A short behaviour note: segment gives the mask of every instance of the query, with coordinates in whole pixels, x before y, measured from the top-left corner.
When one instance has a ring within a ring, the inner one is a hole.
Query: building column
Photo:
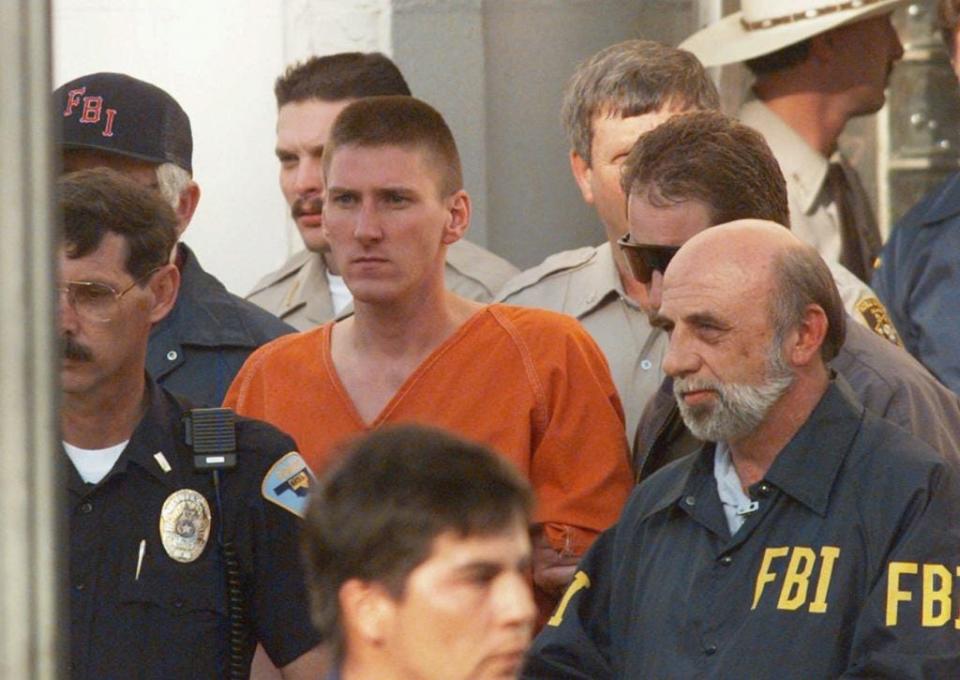
[[[19,0],[0,3],[0,138],[6,140],[0,147],[0,224],[3,230],[0,251],[0,467],[0,574],[0,678],[63,678],[60,631],[70,622],[61,587],[61,564],[67,563],[59,526],[61,494],[59,445],[56,433],[56,337],[54,331],[53,252],[56,232],[51,202],[50,25],[50,5],[43,1]]]

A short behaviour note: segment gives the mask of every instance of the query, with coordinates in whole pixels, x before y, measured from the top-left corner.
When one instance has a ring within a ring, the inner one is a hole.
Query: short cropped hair
[[[776,286],[773,296],[771,310],[775,337],[780,347],[789,332],[797,327],[801,321],[806,307],[811,303],[819,305],[825,312],[828,323],[827,333],[819,351],[825,363],[836,357],[845,340],[846,328],[846,317],[842,300],[831,272],[817,251],[807,243],[785,250],[774,265]]]
[[[57,181],[58,206],[63,220],[63,240],[67,256],[71,258],[83,257],[97,250],[107,233],[115,233],[123,238],[127,246],[126,272],[138,280],[153,270],[169,262],[171,252],[177,240],[177,218],[172,209],[158,191],[144,186],[122,174],[108,168],[96,168],[64,174]]]
[[[410,95],[411,91],[398,67],[387,57],[381,53],[346,52],[327,56],[316,56],[292,65],[276,80],[274,88],[278,108],[288,103],[317,99],[332,102],[374,96],[397,95]]]
[[[452,133],[440,113],[423,101],[407,96],[384,96],[360,99],[347,106],[336,118],[323,154],[323,166],[325,174],[329,175],[332,158],[341,147],[352,146],[367,147],[398,146],[425,150],[440,174],[440,194],[445,197],[463,188],[462,169],[459,154]]]
[[[949,51],[949,58],[953,60],[956,44],[956,34],[959,27],[960,29],[960,0],[939,0],[937,10],[937,28],[940,30],[943,40]]]
[[[768,75],[800,64],[808,58],[812,44],[810,38],[802,41],[792,44],[778,50],[746,61],[745,63],[749,70],[756,76]]]
[[[641,193],[650,204],[661,207],[694,199],[708,206],[713,225],[749,218],[764,219],[789,227],[789,207],[785,180],[776,159],[762,135],[753,129],[718,111],[696,111],[675,116],[638,138],[623,166],[621,182],[625,195]]]
[[[561,115],[571,148],[590,166],[594,118],[601,114],[610,117],[632,117],[671,108],[677,110],[700,109],[720,109],[719,94],[700,62],[689,52],[650,40],[628,40],[606,48],[580,64],[566,87]]]
[[[529,526],[534,498],[527,483],[509,463],[486,448],[437,429],[410,425],[381,429],[355,440],[342,453],[339,464],[325,477],[311,496],[303,537],[303,549],[307,566],[313,621],[323,639],[332,643],[338,654],[344,653],[339,595],[341,587],[351,579],[380,583],[397,599],[403,596],[409,573],[430,557],[435,539],[450,531],[461,537],[497,535],[517,526]]]

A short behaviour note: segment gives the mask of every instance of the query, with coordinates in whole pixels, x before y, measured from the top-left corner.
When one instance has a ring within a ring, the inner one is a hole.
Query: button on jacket
[[[636,488],[619,522],[594,544],[555,615],[535,643],[523,678],[627,678],[774,678],[778,680],[846,677],[951,679],[960,667],[960,632],[954,622],[960,598],[955,577],[960,564],[960,487],[956,468],[924,444],[862,408],[841,382],[832,384],[806,423],[778,456],[764,478],[748,489],[758,507],[732,537],[717,492],[711,444],[663,469]]]
[[[252,632],[241,654],[248,666],[258,639],[276,664],[287,665],[320,642],[310,623],[298,544],[299,519],[292,512],[264,497],[261,486],[269,469],[282,456],[296,449],[291,439],[262,422],[237,419],[237,467],[221,472],[222,513],[217,503],[210,471],[195,472],[192,452],[184,443],[181,421],[184,406],[171,395],[150,382],[148,410],[111,472],[99,484],[85,484],[66,456],[68,496],[71,678],[77,680],[225,678],[230,644],[226,576],[220,537],[234,542],[240,572],[247,625]],[[185,489],[195,498],[204,497],[212,515],[208,543],[193,561],[175,561],[163,547],[160,529],[161,511],[170,495]]]
[[[146,365],[148,372],[161,386],[201,406],[219,406],[230,384],[249,354],[263,344],[295,329],[258,307],[228,292],[221,282],[201,268],[194,253],[182,242],[179,246],[182,259],[180,288],[175,306],[167,316],[154,327],[149,338]]]

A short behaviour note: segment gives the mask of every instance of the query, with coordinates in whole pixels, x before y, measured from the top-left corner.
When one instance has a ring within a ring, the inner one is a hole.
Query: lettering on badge
[[[941,564],[893,561],[888,564],[885,624],[891,627],[904,623],[900,614],[900,608],[904,603],[915,602],[915,598],[919,595],[920,607],[920,626],[925,627],[940,627],[952,624],[956,629],[960,629],[960,614],[953,620],[953,612],[958,607],[954,603],[954,577],[960,578],[960,566],[955,567],[953,572],[948,566]]]
[[[812,548],[800,546],[766,547],[757,575],[751,610],[755,610],[768,587],[774,592],[779,585],[776,606],[778,610],[796,611],[805,606],[810,613],[822,614],[827,612],[830,583],[834,568],[840,556],[840,548],[833,546],[824,546],[819,549],[819,553]]]

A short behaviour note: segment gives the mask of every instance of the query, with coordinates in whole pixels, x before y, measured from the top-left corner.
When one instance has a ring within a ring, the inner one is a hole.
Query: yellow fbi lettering
[[[888,566],[888,574],[885,622],[887,626],[896,626],[899,622],[899,607],[901,603],[914,601],[914,595],[911,588],[921,588],[921,611],[920,622],[923,627],[939,627],[951,623],[954,608],[953,599],[954,574],[947,566],[940,564],[924,564],[913,562],[891,562]],[[956,629],[960,629],[960,614],[952,623]],[[955,570],[956,576],[960,578],[960,565]]]
[[[564,614],[573,596],[580,590],[590,587],[591,583],[589,576],[584,571],[577,571],[574,577],[557,607],[556,611],[547,623],[548,626],[557,627],[562,623]]]
[[[840,548],[833,546],[822,546],[818,553],[812,548],[801,546],[765,548],[757,576],[751,610],[755,610],[768,585],[780,582],[779,591],[776,608],[780,610],[797,610],[806,605],[809,612],[821,614],[826,612],[828,606],[827,597],[834,568],[840,554]]]

